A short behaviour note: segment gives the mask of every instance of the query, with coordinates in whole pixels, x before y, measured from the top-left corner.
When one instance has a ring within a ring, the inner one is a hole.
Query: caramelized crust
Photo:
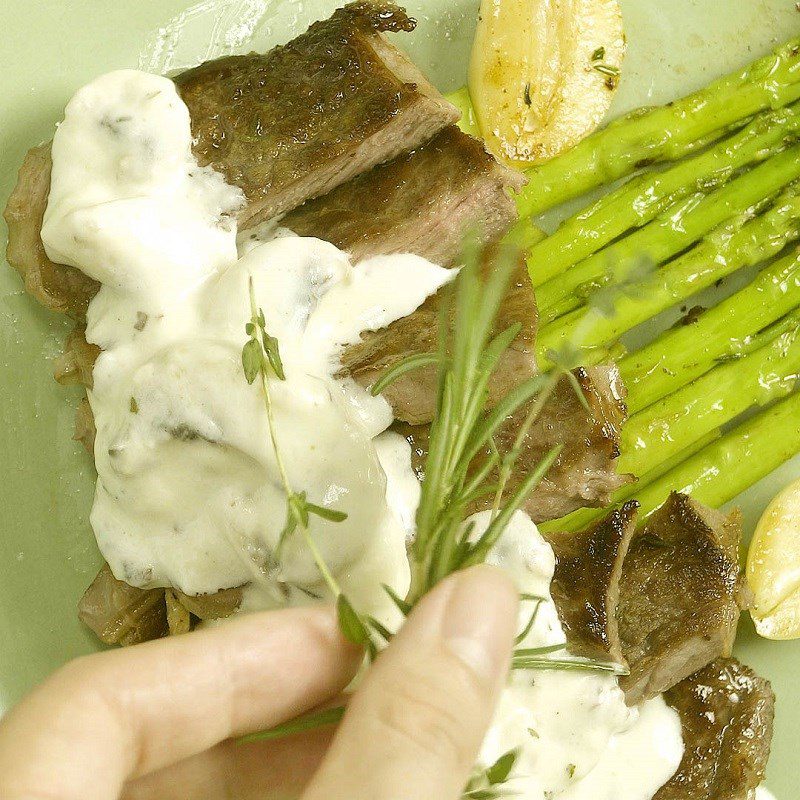
[[[685,495],[673,493],[664,505],[651,516],[643,529],[634,537],[624,564],[618,618],[624,653],[632,673],[620,681],[631,705],[665,691],[719,656],[730,656],[741,608],[746,604],[747,596],[738,560],[741,527],[738,515],[726,516],[703,506]]]
[[[207,62],[174,78],[191,115],[196,153],[201,164],[212,164],[228,181],[244,190],[248,203],[240,218],[241,230],[271,218],[327,192],[351,178],[424,143],[444,127],[457,121],[459,113],[425,78],[416,66],[384,37],[385,32],[412,31],[417,23],[392,3],[356,2],[336,11],[330,18],[316,23],[296,39],[265,54],[233,56]]]
[[[577,655],[624,665],[625,661],[617,623],[617,611],[623,565],[631,539],[635,533],[638,503],[631,501],[580,533],[557,533],[546,536],[556,555],[556,564],[551,590],[571,651]]]
[[[764,778],[772,740],[775,696],[768,682],[733,658],[723,658],[715,661],[668,691],[664,698],[680,714],[685,751],[682,761],[675,775],[655,796],[654,800],[749,800]]]

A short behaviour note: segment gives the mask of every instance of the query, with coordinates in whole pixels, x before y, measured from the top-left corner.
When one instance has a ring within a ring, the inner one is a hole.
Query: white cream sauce
[[[87,339],[103,347],[89,396],[97,426],[95,457],[99,476],[91,520],[101,549],[116,576],[140,587],[172,585],[192,595],[250,583],[248,604],[275,604],[325,594],[314,560],[299,535],[291,539],[278,565],[273,554],[285,520],[285,500],[269,435],[262,390],[245,382],[240,356],[250,312],[248,282],[252,276],[258,305],[265,310],[268,331],[279,339],[287,380],[270,382],[280,446],[293,490],[308,492],[309,501],[345,512],[348,519],[338,524],[313,517],[310,531],[329,566],[353,596],[383,598],[381,583],[388,582],[402,591],[408,569],[404,546],[411,518],[395,515],[398,488],[387,496],[385,472],[378,455],[397,472],[407,471],[404,491],[412,477],[408,447],[401,439],[373,441],[392,421],[390,406],[349,381],[336,379],[341,349],[360,335],[410,313],[452,276],[451,272],[414,255],[381,256],[354,264],[332,244],[291,235],[249,244],[239,259],[234,214],[244,198],[212,170],[199,168],[192,154],[189,114],[170,80],[133,71],[105,75],[77,92],[54,139],[52,187],[42,233],[47,252],[57,260],[77,266],[104,284],[88,312]],[[373,580],[355,580],[367,570]]]
[[[381,256],[352,264],[346,254],[320,240],[297,237],[273,227],[238,239],[235,218],[242,194],[192,157],[189,114],[170,80],[134,71],[119,71],[98,78],[75,94],[54,139],[52,188],[41,234],[49,257],[81,269],[104,284],[88,311],[87,339],[102,347],[89,397],[97,424],[95,452],[98,480],[91,520],[100,548],[116,576],[140,587],[174,586],[191,595],[246,584],[242,611],[325,598],[326,589],[306,543],[293,536],[278,563],[275,552],[287,508],[269,435],[262,391],[245,381],[240,356],[250,315],[248,283],[251,278],[269,332],[279,340],[287,380],[270,380],[278,439],[292,489],[306,491],[311,502],[348,513],[344,523],[311,518],[310,536],[355,606],[392,620],[383,582],[404,593],[410,576],[405,544],[412,535],[419,492],[405,439],[385,431],[393,419],[388,404],[338,376],[342,346],[409,313],[451,278],[453,273],[414,255]],[[516,747],[520,754],[507,787],[524,800],[648,800],[676,769],[683,751],[677,715],[659,699],[629,710],[614,677],[597,673],[517,671],[511,679],[481,753],[482,767]],[[523,646],[534,647],[565,641],[549,591],[555,556],[528,517],[518,511],[491,559],[510,571],[522,591],[545,597]],[[533,609],[526,603],[519,620],[523,626]]]

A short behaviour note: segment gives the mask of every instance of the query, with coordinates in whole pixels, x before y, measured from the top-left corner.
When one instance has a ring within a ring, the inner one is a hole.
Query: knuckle
[[[427,758],[434,758],[447,766],[462,767],[469,761],[472,748],[470,732],[474,726],[470,724],[476,704],[479,700],[474,684],[463,668],[455,667],[436,676],[418,671],[408,672],[388,684],[378,716],[380,727],[391,736],[399,739],[405,747],[410,747]]]

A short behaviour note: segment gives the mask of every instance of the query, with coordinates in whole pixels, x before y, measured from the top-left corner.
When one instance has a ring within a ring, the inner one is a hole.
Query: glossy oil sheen
[[[70,323],[38,308],[22,291],[18,278],[5,266],[0,273],[0,508],[0,707],[7,706],[66,659],[97,647],[75,617],[75,603],[97,569],[99,559],[87,522],[95,478],[89,457],[71,440],[73,413],[79,392],[58,387],[51,378],[53,360]],[[331,0],[207,0],[192,8],[179,0],[76,0],[72,2],[8,0],[0,4],[3,45],[0,57],[0,202],[5,203],[26,149],[51,137],[54,125],[74,90],[100,73],[123,66],[175,70],[217,54],[265,47],[290,38],[315,18],[327,15],[337,4]],[[666,101],[703,85],[726,70],[746,64],[778,40],[800,33],[800,14],[789,0],[623,0],[630,51],[615,107],[618,113],[642,104]],[[778,695],[777,734],[767,783],[781,800],[795,797],[795,743],[800,737],[800,713],[796,675],[800,654],[799,643],[769,643],[757,639],[745,622],[738,647],[741,657],[772,680]],[[419,17],[420,29],[409,39],[412,55],[443,90],[454,89],[464,81],[476,3],[472,0],[413,0],[408,7]],[[800,472],[797,458],[739,498],[749,533],[771,497]],[[172,19],[182,14],[182,24],[169,26]]]

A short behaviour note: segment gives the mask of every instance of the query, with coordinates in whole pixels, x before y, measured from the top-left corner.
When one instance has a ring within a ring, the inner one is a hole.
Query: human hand
[[[340,636],[334,613],[328,608],[304,608],[250,615],[216,628],[130,648],[84,657],[62,668],[0,721],[0,797],[6,800],[258,800],[302,797],[307,800],[458,800],[466,783],[507,673],[516,622],[517,593],[506,577],[491,567],[478,567],[450,577],[420,602],[388,649],[379,657],[350,701],[339,730],[321,730],[276,741],[238,744],[232,738],[280,724],[338,696],[352,679],[362,656]]]

